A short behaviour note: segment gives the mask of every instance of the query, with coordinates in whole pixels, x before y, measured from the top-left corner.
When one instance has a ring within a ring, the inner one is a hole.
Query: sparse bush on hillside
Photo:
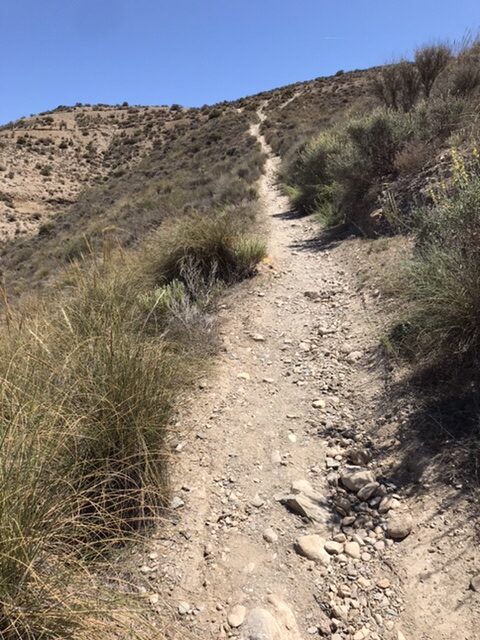
[[[480,55],[464,54],[458,58],[456,62],[451,67],[448,74],[447,84],[448,90],[453,96],[462,97],[468,97],[480,88]]]
[[[396,72],[399,84],[399,105],[405,113],[411,110],[420,96],[421,88],[421,83],[419,73],[415,65],[406,61],[402,61],[396,65]]]
[[[465,114],[468,108],[468,103],[461,97],[447,94],[433,97],[426,101],[422,101],[418,103],[413,114],[413,124],[415,136],[420,140],[430,143],[432,146],[432,154],[436,153],[434,148],[443,142],[456,130],[462,125]]]
[[[415,64],[422,84],[425,97],[428,98],[435,82],[438,77],[448,64],[452,56],[451,48],[445,44],[427,46],[420,48],[415,51]]]
[[[382,68],[374,78],[372,82],[372,91],[385,107],[396,110],[401,109],[406,112],[410,110],[418,99],[420,95],[421,86],[420,77],[415,65],[407,61],[401,61]]]

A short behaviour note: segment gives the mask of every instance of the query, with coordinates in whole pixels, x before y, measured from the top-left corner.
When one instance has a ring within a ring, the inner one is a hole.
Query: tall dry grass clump
[[[166,283],[176,280],[185,280],[185,272],[192,265],[205,281],[214,273],[219,281],[228,284],[253,275],[257,263],[266,255],[266,245],[252,230],[252,210],[247,207],[233,209],[225,209],[216,213],[206,214],[193,213],[180,218],[167,220],[151,238],[146,254],[149,265],[148,269],[157,283]]]
[[[130,627],[131,637],[146,637],[149,625],[134,595],[121,599],[118,590],[104,587],[115,573],[111,559],[115,549],[137,536],[156,519],[168,500],[167,425],[172,403],[197,373],[205,358],[205,335],[199,333],[199,319],[209,311],[217,281],[227,284],[253,273],[254,265],[263,256],[264,246],[247,235],[248,221],[221,213],[209,217],[191,216],[167,223],[139,252],[117,252],[102,261],[77,262],[61,277],[61,284],[44,295],[25,302],[15,310],[8,308],[4,325],[0,328],[0,637],[6,640],[51,638],[118,637],[119,627]]]

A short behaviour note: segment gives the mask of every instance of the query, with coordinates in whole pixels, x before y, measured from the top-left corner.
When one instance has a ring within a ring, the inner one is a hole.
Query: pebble
[[[352,351],[347,355],[346,360],[349,364],[352,364],[356,362],[362,357],[363,353],[360,351]]]
[[[413,527],[413,521],[410,514],[403,512],[391,512],[388,519],[386,532],[389,537],[395,540],[401,540],[408,536],[411,532]]]
[[[329,554],[333,555],[337,555],[341,553],[342,553],[344,547],[343,543],[332,541],[327,541],[324,546],[325,549]]]
[[[476,592],[480,592],[480,574],[477,574],[471,578],[470,584],[470,588],[474,591]]]
[[[388,589],[391,585],[390,580],[387,578],[381,578],[376,583],[379,588],[383,590]]]
[[[241,639],[244,640],[280,640],[283,635],[282,630],[273,616],[269,611],[263,608],[257,607],[250,611],[242,628]]]
[[[240,604],[235,604],[229,611],[227,615],[227,621],[231,628],[237,628],[241,626],[245,620],[246,612],[247,612],[246,607]]]
[[[347,542],[344,546],[344,553],[350,557],[354,559],[358,559],[361,557],[361,553],[360,546],[358,542],[352,541],[351,542]]]
[[[275,532],[273,528],[266,528],[263,533],[263,537],[265,541],[270,543],[274,543],[278,541],[278,536],[276,532]]]
[[[325,566],[329,564],[331,558],[325,550],[325,542],[323,538],[317,534],[308,534],[298,538],[295,542],[295,549],[297,553],[307,558]]]
[[[191,609],[190,604],[184,601],[181,601],[178,606],[178,613],[181,615],[186,615]]]
[[[183,499],[177,496],[174,496],[171,501],[170,505],[171,509],[177,509],[183,506],[184,506],[185,503]]]
[[[382,498],[382,499],[378,507],[378,510],[380,514],[386,513],[391,509],[399,508],[400,503],[397,499],[390,496],[386,496]]]
[[[357,492],[362,489],[365,485],[375,482],[375,478],[372,471],[366,470],[356,470],[352,471],[348,471],[341,475],[340,480],[343,486],[350,490],[350,491]]]
[[[312,406],[314,408],[322,408],[322,409],[326,407],[326,403],[325,400],[321,399],[315,399],[314,401],[313,399]]]
[[[357,492],[357,496],[360,500],[365,501],[369,500],[374,494],[378,488],[380,486],[378,482],[370,482],[366,484]]]
[[[259,508],[263,506],[264,504],[264,500],[260,497],[258,493],[254,496],[254,497],[251,502],[252,506]]]

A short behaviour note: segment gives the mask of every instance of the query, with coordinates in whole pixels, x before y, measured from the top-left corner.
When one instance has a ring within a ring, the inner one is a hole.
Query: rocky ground
[[[259,192],[271,229],[271,257],[256,280],[244,284],[228,296],[221,312],[223,349],[214,376],[200,382],[188,406],[179,415],[172,450],[174,483],[171,516],[136,559],[153,611],[172,611],[179,624],[178,636],[199,638],[239,637],[244,640],[283,640],[318,637],[334,640],[473,640],[480,637],[478,554],[466,507],[455,488],[415,495],[397,479],[396,443],[400,443],[397,432],[411,408],[406,404],[395,409],[385,399],[387,374],[379,356],[375,292],[358,288],[356,258],[361,250],[356,239],[329,246],[318,239],[318,228],[309,219],[298,219],[274,186],[278,159],[270,155]],[[252,129],[268,152],[257,125]]]

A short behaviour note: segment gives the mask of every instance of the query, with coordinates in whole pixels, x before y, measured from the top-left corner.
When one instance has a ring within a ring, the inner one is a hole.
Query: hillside
[[[29,285],[40,282],[54,270],[85,250],[85,240],[95,243],[105,227],[116,227],[115,239],[127,245],[137,241],[172,210],[222,205],[231,198],[238,202],[244,197],[249,185],[257,177],[262,162],[247,128],[257,108],[266,101],[268,117],[261,126],[268,127],[268,139],[275,135],[277,150],[283,139],[286,146],[295,138],[297,145],[314,131],[365,103],[370,72],[349,73],[302,83],[236,101],[198,109],[154,107],[114,107],[98,106],[60,107],[53,112],[23,119],[5,126],[0,132],[0,164],[4,169],[0,204],[2,269],[11,289],[21,290],[27,280]]]
[[[477,640],[479,626],[480,560],[478,556],[479,474],[480,257],[479,44],[471,41],[459,52],[441,44],[417,50],[414,61],[337,74],[202,108],[87,105],[64,107],[5,125],[0,131],[1,222],[0,439],[0,637],[9,640],[217,639],[264,640]]]

